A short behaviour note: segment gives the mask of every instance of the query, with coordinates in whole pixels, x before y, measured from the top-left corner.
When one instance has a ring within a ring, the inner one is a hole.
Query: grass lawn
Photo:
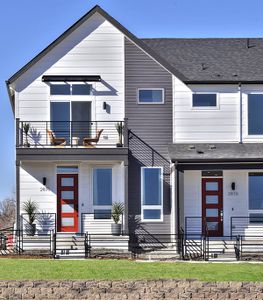
[[[56,279],[91,279],[111,280],[151,279],[198,279],[204,281],[263,281],[263,264],[248,264],[244,263],[240,264],[184,263],[152,262],[139,262],[123,260],[90,260],[68,261],[37,259],[0,259],[0,280],[24,280],[29,279],[33,280]]]

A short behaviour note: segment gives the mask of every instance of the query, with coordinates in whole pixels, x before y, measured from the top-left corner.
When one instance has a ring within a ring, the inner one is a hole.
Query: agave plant
[[[115,224],[118,224],[120,220],[120,216],[123,214],[124,210],[124,204],[121,202],[115,202],[114,204],[113,202],[112,209],[112,218]]]
[[[28,216],[28,222],[31,226],[33,224],[36,219],[36,214],[38,210],[38,206],[36,202],[31,200],[30,198],[29,200],[24,203],[23,205],[23,209],[26,213]]]
[[[25,145],[29,147],[30,145],[28,141],[28,135],[30,128],[30,123],[24,123],[23,126],[23,130],[25,133],[26,137],[26,141]]]
[[[119,143],[117,144],[122,145],[122,138],[123,130],[124,126],[122,122],[119,122],[115,124],[115,126],[119,136]]]

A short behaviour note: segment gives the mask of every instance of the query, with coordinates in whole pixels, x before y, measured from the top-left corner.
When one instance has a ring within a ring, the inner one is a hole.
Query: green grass
[[[153,279],[198,279],[204,281],[263,281],[263,264],[247,264],[249,263],[236,264],[187,263],[151,262],[139,262],[123,260],[90,260],[68,261],[37,259],[0,259],[0,280],[19,280],[26,279],[31,280],[58,279],[91,279],[112,280]]]

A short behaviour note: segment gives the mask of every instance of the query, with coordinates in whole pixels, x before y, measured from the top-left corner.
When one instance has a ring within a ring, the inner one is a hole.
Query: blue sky
[[[8,1],[0,0],[0,7],[0,126],[0,200],[13,194],[14,188],[14,169],[14,134],[13,118],[4,82],[9,77],[45,47],[95,5],[100,5],[129,30],[139,37],[263,37],[263,20],[262,16],[263,0],[164,0],[160,1],[154,0],[103,0],[99,1],[79,0],[12,0]]]

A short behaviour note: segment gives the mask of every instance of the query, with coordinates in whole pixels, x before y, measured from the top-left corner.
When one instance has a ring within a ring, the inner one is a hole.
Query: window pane
[[[61,181],[61,186],[65,187],[66,186],[70,186],[70,187],[74,186],[74,178],[62,178]]]
[[[91,93],[91,85],[87,84],[72,84],[72,95],[90,95]]]
[[[96,205],[112,205],[112,169],[94,169],[93,172],[93,204]]]
[[[50,94],[53,95],[70,95],[70,85],[68,84],[53,84],[51,85],[50,86]]]
[[[218,191],[218,182],[206,182],[206,191]]]
[[[206,204],[218,204],[218,195],[206,195]]]
[[[68,102],[51,102],[50,106],[51,112],[51,122],[50,126],[54,133],[56,137],[63,137],[69,140],[70,128],[70,103]]]
[[[111,210],[109,209],[107,210],[94,210],[94,219],[111,219]]]
[[[216,94],[193,94],[193,107],[216,107],[217,105]]]
[[[142,186],[143,192],[143,205],[161,205],[161,183],[162,185],[161,178],[161,169],[155,168],[144,168],[143,171],[143,188]]]
[[[248,134],[252,135],[256,135],[263,134],[263,94],[249,94],[248,97]]]
[[[62,218],[62,226],[74,226],[74,218],[72,217],[73,218],[69,217],[64,217],[66,218]]]
[[[218,209],[206,209],[206,217],[218,217],[219,213],[218,215]]]
[[[256,174],[250,174],[249,176],[249,209],[263,209],[263,174],[258,174],[254,173]]]
[[[139,102],[144,103],[162,103],[163,101],[163,90],[159,89],[161,90],[139,90]]]
[[[73,174],[78,173],[78,167],[76,166],[58,166],[57,169],[57,173],[66,173]]]
[[[251,214],[249,215],[250,219],[249,218],[250,222],[251,223],[263,223],[263,214],[261,213],[257,213],[259,214]]]
[[[74,213],[74,204],[62,204],[62,213]]]
[[[207,227],[209,231],[217,231],[218,229],[218,222],[207,222]]]
[[[159,209],[144,209],[143,212],[143,218],[146,219],[157,219],[155,220],[161,219],[161,210]]]
[[[61,194],[61,198],[65,200],[74,200],[74,192],[72,191],[62,191]]]

